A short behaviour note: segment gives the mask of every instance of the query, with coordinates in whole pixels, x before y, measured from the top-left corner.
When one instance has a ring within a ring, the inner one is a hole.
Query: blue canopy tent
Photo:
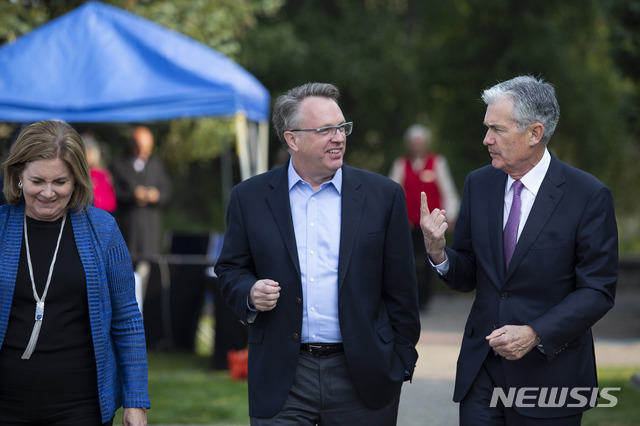
[[[70,122],[130,122],[206,116],[236,117],[238,148],[242,179],[267,170],[269,93],[257,79],[233,61],[205,45],[129,12],[98,2],[89,2],[1,47],[0,52],[0,122],[31,122],[44,119],[58,119]]]

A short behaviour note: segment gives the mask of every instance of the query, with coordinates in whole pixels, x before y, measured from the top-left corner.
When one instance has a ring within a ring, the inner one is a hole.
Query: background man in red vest
[[[418,124],[414,124],[405,131],[404,138],[407,149],[407,155],[400,157],[395,160],[390,173],[390,178],[399,183],[404,189],[409,221],[412,229],[412,236],[416,261],[416,271],[419,288],[419,303],[422,311],[426,308],[431,295],[431,269],[427,264],[427,260],[420,223],[420,193],[425,191],[431,208],[432,199],[435,206],[446,211],[450,229],[452,229],[459,210],[459,197],[447,162],[444,156],[431,151],[431,131],[425,126]]]

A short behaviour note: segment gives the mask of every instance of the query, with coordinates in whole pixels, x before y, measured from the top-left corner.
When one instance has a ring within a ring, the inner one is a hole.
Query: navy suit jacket
[[[562,162],[552,155],[550,165],[517,244],[509,269],[505,271],[502,239],[504,192],[507,174],[488,165],[471,173],[466,180],[460,214],[456,225],[452,247],[445,250],[451,264],[448,273],[442,277],[451,288],[462,291],[476,290],[476,297],[467,321],[457,367],[454,401],[460,402],[469,390],[489,350],[485,337],[495,329],[505,325],[531,325],[539,335],[545,353],[535,348],[518,361],[502,361],[507,387],[597,387],[593,341],[590,328],[613,306],[617,279],[618,257],[617,229],[612,198],[609,189],[594,177]],[[580,407],[548,408],[515,408],[529,417],[557,417],[571,415],[586,410]],[[567,404],[577,402],[568,398]]]
[[[414,259],[404,196],[400,186],[383,176],[354,168],[343,165],[342,214],[338,276],[338,304],[340,329],[349,370],[361,397],[370,407],[379,407],[388,403],[399,391],[407,371],[412,375],[418,355],[415,348],[420,332]],[[293,382],[300,349],[303,301],[300,269],[290,208],[287,171],[288,161],[284,166],[252,178],[236,186],[232,191],[228,208],[228,227],[222,251],[215,268],[221,292],[238,317],[249,325],[249,415],[256,417],[271,417],[281,409]],[[247,311],[247,299],[250,289],[258,279],[273,279],[279,283],[281,291],[277,305],[272,311],[261,312],[252,320]]]

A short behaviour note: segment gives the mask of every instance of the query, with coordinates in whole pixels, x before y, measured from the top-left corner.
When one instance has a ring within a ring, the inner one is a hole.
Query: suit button
[[[502,292],[501,297],[502,300],[505,300],[509,298],[509,293],[505,291],[506,292]]]
[[[292,336],[294,340],[299,340],[300,338],[300,337],[299,333],[293,333]]]
[[[301,303],[302,305],[302,299],[298,297],[297,299],[296,297],[296,303],[300,305]]]

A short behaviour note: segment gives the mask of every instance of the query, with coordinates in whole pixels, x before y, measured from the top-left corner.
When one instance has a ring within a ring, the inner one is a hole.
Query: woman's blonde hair
[[[66,123],[58,121],[38,121],[27,126],[20,134],[12,146],[7,160],[3,163],[4,177],[4,183],[3,192],[8,203],[14,205],[20,204],[24,198],[22,190],[18,185],[21,176],[27,163],[39,160],[47,160],[59,158],[67,163],[75,180],[75,187],[68,205],[68,209],[81,210],[93,204],[93,191],[90,173],[86,158],[85,148],[81,138],[74,128]]]

